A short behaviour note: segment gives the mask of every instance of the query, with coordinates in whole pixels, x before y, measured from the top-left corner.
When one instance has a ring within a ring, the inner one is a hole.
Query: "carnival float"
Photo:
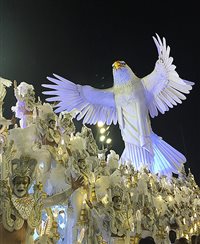
[[[180,78],[172,63],[173,59],[169,55],[170,50],[165,41],[156,36],[154,40],[158,50],[158,58],[153,72],[144,78],[138,78],[124,61],[116,61],[113,65],[114,86],[110,89],[103,90],[77,84],[55,74],[47,79],[53,83],[41,85],[48,89],[44,94],[52,96],[43,102],[40,98],[36,98],[34,86],[25,82],[13,82],[0,77],[0,213],[0,243],[19,243],[112,244],[137,244],[142,237],[152,236],[157,244],[169,244],[168,232],[175,229],[178,237],[190,238],[193,234],[200,234],[200,190],[191,171],[186,173],[184,165],[186,158],[179,152],[151,130],[150,117],[155,117],[159,112],[163,113],[182,101],[192,88],[193,83]],[[87,124],[96,126],[100,121],[102,129],[106,130],[107,126],[118,123],[125,146],[124,152],[120,155],[109,147],[99,147],[92,130]],[[7,89],[13,89],[16,100],[16,105],[10,108],[15,118],[5,118],[3,112],[8,106],[4,102]],[[78,132],[74,123],[74,119],[83,120],[82,128]]]

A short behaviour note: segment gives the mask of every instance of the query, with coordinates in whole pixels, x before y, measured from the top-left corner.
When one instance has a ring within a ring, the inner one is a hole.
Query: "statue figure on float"
[[[170,55],[170,47],[166,45],[166,38],[161,39],[157,34],[153,39],[158,51],[158,58],[155,64],[154,70],[149,74],[141,78],[137,77],[129,66],[123,61],[117,61],[113,63],[113,75],[114,83],[113,87],[106,89],[97,89],[87,85],[82,85],[76,84],[54,73],[54,77],[48,77],[46,78],[54,84],[43,84],[42,86],[51,90],[42,92],[53,97],[45,99],[50,102],[57,102],[55,112],[70,111],[74,110],[78,113],[76,117],[78,120],[83,119],[83,124],[96,124],[99,120],[108,125],[118,123],[125,146],[124,150],[119,161],[123,163],[131,162],[136,170],[140,170],[144,166],[148,167],[152,173],[158,173],[171,176],[172,172],[177,173],[186,161],[185,156],[170,145],[152,131],[150,117],[158,116],[158,112],[163,114],[187,98],[184,94],[189,93],[194,83],[181,78],[176,71],[176,67],[173,63],[173,59]]]

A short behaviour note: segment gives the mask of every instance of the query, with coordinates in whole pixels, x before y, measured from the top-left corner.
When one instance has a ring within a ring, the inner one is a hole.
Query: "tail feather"
[[[155,174],[159,173],[161,175],[172,176],[172,173],[178,174],[182,168],[183,164],[187,161],[186,160],[185,156],[166,142],[160,137],[154,133],[151,134],[151,139],[152,153],[145,148],[143,147],[137,146],[133,144],[125,142],[125,148],[122,155],[121,154],[120,162],[125,163],[129,162],[133,165],[136,170],[140,170],[143,166],[147,166],[150,170],[151,172]]]
[[[160,137],[153,133],[151,137],[152,139],[152,145],[154,153],[154,158],[153,162],[151,166],[151,171],[154,173],[159,173],[163,175],[170,175],[173,173],[172,172],[177,174],[182,167],[182,166],[186,161],[186,160],[185,156],[170,145],[166,142]]]
[[[163,153],[165,158],[166,158],[169,163],[170,161],[171,166],[176,168],[177,169],[179,169],[179,167],[177,168],[177,165],[181,165],[181,164],[186,162],[186,160],[184,156],[179,152],[164,141],[163,141],[161,145],[158,146],[159,150]],[[165,145],[162,145],[163,144]]]
[[[130,143],[125,142],[125,148],[121,156],[120,160],[122,163],[126,163],[129,162],[133,165],[136,170],[139,170],[144,166],[150,167],[148,166],[151,165],[152,160],[152,156],[145,148],[138,146],[135,145]]]

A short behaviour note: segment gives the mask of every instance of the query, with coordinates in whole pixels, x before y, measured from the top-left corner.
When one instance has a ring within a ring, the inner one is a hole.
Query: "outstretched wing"
[[[153,37],[155,43],[158,51],[158,59],[155,65],[153,72],[146,76],[142,78],[142,82],[145,88],[148,106],[151,117],[157,116],[159,110],[163,114],[171,108],[186,99],[186,96],[183,94],[188,94],[192,88],[193,82],[187,81],[180,78],[178,74],[175,70],[176,66],[172,64],[174,59],[170,55],[170,47],[166,45],[166,41],[164,37],[162,41],[156,33],[157,38]]]
[[[54,97],[47,98],[46,101],[51,102],[57,102],[59,103],[55,106],[58,107],[55,111],[57,113],[63,111],[71,112],[72,110],[78,113],[76,119],[81,120],[83,117],[83,124],[96,124],[99,120],[109,125],[112,123],[115,124],[117,123],[117,116],[114,98],[114,95],[111,89],[97,89],[92,87],[88,85],[82,85],[76,84],[53,73],[54,77],[47,77],[48,80],[55,84],[42,84],[43,87],[52,89],[54,90],[48,91],[44,91],[43,94],[50,95]]]

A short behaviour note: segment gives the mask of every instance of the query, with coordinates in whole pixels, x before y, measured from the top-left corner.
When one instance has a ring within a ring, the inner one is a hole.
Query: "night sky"
[[[38,1],[26,0],[0,0],[0,76],[11,80],[15,80],[19,83],[23,81],[34,85],[37,96],[40,96],[42,101],[46,101],[42,91],[41,83],[48,83],[46,77],[55,73],[79,84],[89,84],[96,88],[107,88],[112,86],[112,63],[117,60],[124,60],[133,70],[137,76],[142,77],[147,75],[153,70],[157,57],[157,50],[152,38],[157,32],[161,37],[166,37],[167,43],[171,48],[171,55],[174,59],[176,70],[181,78],[195,82],[195,86],[185,101],[164,114],[152,119],[152,125],[153,131],[174,147],[183,153],[187,157],[186,170],[190,168],[198,184],[200,184],[200,110],[199,106],[200,88],[200,46],[199,27],[200,19],[197,6],[191,4],[176,6],[169,2],[157,5],[150,4],[146,5],[144,1],[137,6],[133,1],[84,1],[62,1],[42,0]],[[110,134],[113,140],[113,149],[120,155],[123,150],[123,143],[117,126],[110,126]],[[10,107],[16,103],[13,88],[9,88],[5,100],[4,115],[7,119],[13,116]],[[81,124],[76,122],[77,130],[80,130]]]

